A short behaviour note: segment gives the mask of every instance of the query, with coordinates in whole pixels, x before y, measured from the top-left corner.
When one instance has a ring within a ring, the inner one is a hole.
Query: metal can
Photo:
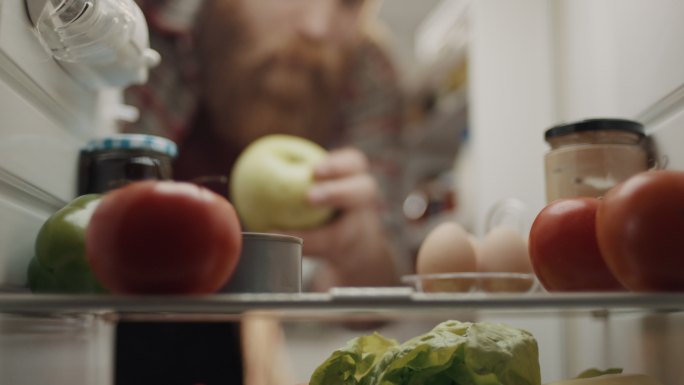
[[[545,139],[551,148],[545,155],[546,202],[558,199],[582,196],[593,197],[600,197],[612,187],[631,176],[649,168],[649,157],[644,142],[645,135],[643,125],[634,121],[622,119],[591,119],[554,126],[545,132]]]
[[[286,235],[267,233],[244,232],[241,253],[237,267],[230,279],[220,292],[237,293],[301,293],[302,279],[302,239]]]
[[[172,141],[163,137],[141,134],[120,134],[91,140],[81,151],[79,157],[78,194],[101,193],[120,187],[132,181],[151,179],[166,180],[173,179],[172,162],[177,155],[177,145]]]

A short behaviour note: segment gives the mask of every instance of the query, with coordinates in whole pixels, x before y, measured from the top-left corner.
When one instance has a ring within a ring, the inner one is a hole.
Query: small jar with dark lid
[[[645,137],[643,125],[634,121],[622,119],[589,119],[555,126],[545,131],[545,139],[551,148],[545,155],[546,198],[548,203],[556,199],[581,196],[600,197],[608,190],[618,183],[637,173],[647,170],[649,166],[648,155],[643,142]]]
[[[90,193],[103,193],[133,181],[151,179],[164,180],[173,179],[172,162],[177,155],[177,145],[172,141],[162,137],[140,134],[120,134],[91,140],[81,151],[79,162],[78,191],[79,195]]]

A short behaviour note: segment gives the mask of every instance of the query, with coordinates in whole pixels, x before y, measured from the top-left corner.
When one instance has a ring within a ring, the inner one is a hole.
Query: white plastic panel
[[[78,152],[85,140],[58,126],[56,122],[35,106],[30,104],[14,89],[10,87],[5,83],[0,82],[0,114],[4,118],[0,129],[0,168],[28,184],[46,192],[65,202],[73,198],[76,190],[76,176]]]
[[[0,133],[0,286],[3,290],[17,288],[25,285],[25,273],[28,262],[33,253],[33,242],[40,226],[50,213],[56,210],[75,196],[78,153],[84,139],[65,128],[60,127],[55,119],[42,111],[35,104],[31,104],[18,92],[0,79],[0,114],[3,118]]]
[[[117,90],[97,93],[84,88],[65,72],[47,53],[39,43],[27,17],[24,0],[0,0],[0,114],[2,121],[0,128],[0,241],[0,288],[15,288],[25,284],[25,270],[33,249],[33,241],[40,226],[48,215],[75,197],[78,154],[86,139],[99,133],[113,130],[112,115],[117,105],[119,94]]]
[[[112,324],[92,316],[57,318],[37,318],[6,315],[0,315],[0,383],[11,385],[34,385],[39,384],[62,385],[108,385],[113,383],[113,356],[112,343],[114,330]]]
[[[471,6],[471,30],[469,94],[469,112],[472,134],[470,167],[472,180],[463,181],[464,186],[475,189],[475,193],[471,195],[477,202],[461,202],[465,206],[476,207],[476,231],[484,232],[486,214],[498,203],[507,198],[515,198],[527,204],[530,213],[536,213],[544,204],[543,155],[546,150],[542,132],[554,122],[553,70],[550,2],[546,0],[492,0],[473,2]]]
[[[70,131],[85,133],[90,131],[96,115],[97,100],[96,93],[85,89],[70,76],[54,61],[40,44],[28,17],[24,0],[1,0],[0,5],[0,77],[21,93],[23,97],[29,100],[62,126]],[[0,95],[0,101],[5,98]]]
[[[607,116],[636,117],[684,84],[684,6],[682,0],[607,0],[603,1],[583,0],[563,0],[555,3],[557,70],[559,120],[572,120],[595,116]]]

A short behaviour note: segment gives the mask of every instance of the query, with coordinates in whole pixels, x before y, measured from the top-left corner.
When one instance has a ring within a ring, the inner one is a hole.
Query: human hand
[[[375,180],[369,172],[369,163],[367,157],[360,151],[354,148],[348,147],[330,151],[329,155],[314,168],[314,176],[315,184],[309,189],[307,197],[309,203],[315,206],[329,206],[340,210],[364,207],[376,207],[380,203],[378,186]]]
[[[307,198],[311,205],[334,207],[339,213],[332,221],[321,227],[310,230],[287,233],[304,239],[303,254],[323,261],[325,266],[318,276],[314,285],[319,291],[334,286],[373,286],[394,284],[396,279],[392,253],[380,217],[381,201],[377,182],[370,173],[368,160],[362,152],[353,148],[345,148],[331,151],[328,157],[315,168],[314,175],[316,182],[309,191]]]

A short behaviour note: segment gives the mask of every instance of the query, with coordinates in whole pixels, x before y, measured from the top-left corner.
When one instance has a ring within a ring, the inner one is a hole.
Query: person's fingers
[[[338,178],[354,174],[363,173],[367,171],[369,167],[368,160],[362,152],[354,148],[348,147],[331,151],[327,157],[315,166],[314,171],[314,179],[319,180],[324,180]]]
[[[304,241],[302,245],[302,255],[309,256],[315,258],[321,258],[328,259],[329,254],[326,252],[331,246],[331,241],[334,242],[334,238],[330,236],[330,232],[322,230],[318,230],[315,234],[305,235]]]
[[[364,206],[374,206],[378,204],[378,200],[379,188],[374,178],[369,174],[363,173],[337,179],[332,179],[319,182],[313,185],[307,192],[307,199],[310,204],[317,206],[327,206],[341,208],[350,208]]]
[[[336,230],[336,225],[327,225],[322,227],[310,230],[300,231],[287,231],[282,233],[303,239],[302,250],[302,254],[310,257],[321,258],[326,255],[328,255],[329,250],[336,247],[337,239],[335,235],[339,236],[339,234],[335,234]]]
[[[353,213],[342,213],[339,217],[323,226],[317,228],[300,231],[292,231],[280,232],[285,234],[301,238],[303,239],[302,254],[316,258],[322,257],[324,258],[337,253],[332,251],[337,251],[350,242],[351,236],[354,232],[354,226],[359,226],[358,219],[354,219]]]

